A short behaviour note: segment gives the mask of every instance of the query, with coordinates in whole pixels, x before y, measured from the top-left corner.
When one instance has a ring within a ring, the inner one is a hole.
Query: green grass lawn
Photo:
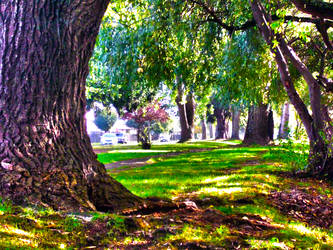
[[[147,153],[134,146],[120,146],[109,148],[107,152],[98,155],[104,163],[125,159],[142,157],[147,155],[204,148],[211,150],[199,152],[189,152],[171,157],[152,158],[153,164],[121,171],[109,171],[110,175],[119,181],[135,194],[142,197],[156,197],[175,202],[192,201],[199,207],[193,212],[181,209],[163,213],[159,211],[151,214],[126,216],[103,213],[95,213],[68,215],[49,210],[15,207],[5,202],[0,202],[0,247],[12,249],[46,248],[63,249],[90,247],[145,249],[151,247],[160,249],[197,248],[202,247],[234,249],[238,248],[257,249],[333,249],[333,227],[326,228],[303,218],[304,212],[296,207],[289,210],[281,210],[278,203],[285,203],[287,209],[289,200],[273,200],[274,194],[287,196],[296,190],[296,199],[301,195],[313,195],[304,200],[311,208],[312,196],[330,199],[333,193],[332,185],[324,181],[309,179],[298,179],[287,173],[305,164],[306,157],[304,153],[305,145],[264,147],[258,146],[246,147],[240,146],[238,141],[225,142],[197,142],[185,144],[163,145],[156,145]],[[90,223],[81,220],[82,215],[93,219]],[[322,215],[313,215],[320,220]]]
[[[224,147],[227,145],[224,143],[218,142],[196,141],[195,142],[191,142],[179,144],[178,143],[170,144],[153,144],[151,150],[143,150],[140,146],[136,145],[123,145],[107,146],[95,145],[94,148],[97,152],[101,152],[98,155],[98,160],[104,164],[112,163],[117,161],[121,161],[130,159],[147,157],[152,156],[159,155],[163,155],[172,152],[180,152],[185,151],[196,150],[204,148],[215,148]],[[230,144],[235,144],[239,143],[239,141],[234,141]]]

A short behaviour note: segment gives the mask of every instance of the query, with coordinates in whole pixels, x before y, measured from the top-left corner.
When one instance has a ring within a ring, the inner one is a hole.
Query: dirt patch
[[[283,213],[288,215],[295,219],[305,222],[310,225],[312,225],[325,228],[329,228],[333,223],[333,199],[321,194],[316,190],[312,188],[299,188],[295,187],[288,192],[284,191],[280,192],[274,191],[269,195],[268,199],[273,206],[277,208]]]

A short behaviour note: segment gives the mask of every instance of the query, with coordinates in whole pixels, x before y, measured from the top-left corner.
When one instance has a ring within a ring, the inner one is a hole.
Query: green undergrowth
[[[48,209],[15,207],[9,202],[0,200],[0,249],[6,249],[105,249],[147,249],[151,248],[164,249],[196,249],[200,248],[249,249],[333,249],[333,227],[325,228],[311,224],[311,222],[297,219],[273,204],[270,197],[273,192],[288,192],[296,188],[305,190],[309,188],[326,197],[332,197],[333,189],[331,185],[322,181],[295,178],[290,172],[295,171],[296,167],[301,167],[306,156],[305,145],[295,144],[265,147],[259,146],[244,147],[237,141],[226,142],[208,142],[196,144],[176,144],[176,150],[183,151],[206,148],[211,150],[196,152],[188,152],[175,156],[154,158],[152,164],[141,167],[113,171],[109,171],[110,175],[119,181],[133,193],[144,198],[168,200],[174,202],[189,202],[195,206],[194,210],[184,209],[163,212],[158,209],[148,214],[121,215],[97,212],[81,214],[65,214]],[[173,150],[174,145],[157,145],[151,150]],[[129,149],[125,146],[113,150],[138,150],[138,148]],[[115,153],[103,153],[112,160]],[[128,157],[138,157],[127,153]]]

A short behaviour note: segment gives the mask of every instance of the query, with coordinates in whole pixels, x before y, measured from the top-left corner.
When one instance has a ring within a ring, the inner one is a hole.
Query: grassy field
[[[311,179],[303,179],[295,177],[292,172],[306,163],[306,145],[291,145],[263,147],[258,146],[244,147],[234,142],[204,142],[170,145],[156,145],[147,153],[138,154],[139,148],[132,146],[122,146],[104,149],[103,158],[105,163],[123,159],[142,157],[142,154],[157,154],[174,151],[185,151],[185,153],[170,157],[152,158],[153,164],[121,171],[117,170],[110,171],[110,175],[122,183],[136,195],[154,200],[163,199],[167,205],[169,201],[178,206],[172,209],[156,209],[148,213],[136,213],[119,215],[103,213],[73,214],[69,215],[43,209],[15,207],[6,202],[0,202],[0,248],[13,248],[45,248],[66,249],[90,247],[148,249],[146,248],[171,249],[225,248],[230,249],[333,249],[333,202],[332,198],[333,186],[328,182]],[[189,152],[189,150],[207,148],[207,151]]]
[[[159,155],[164,155],[168,153],[174,152],[193,151],[204,148],[212,149],[226,146],[227,145],[219,142],[195,141],[197,142],[191,142],[184,144],[179,144],[175,143],[173,144],[153,144],[151,150],[145,150],[141,149],[138,145],[124,145],[106,146],[102,146],[99,144],[95,144],[94,148],[98,154],[98,160],[104,164],[112,163],[117,161],[121,161],[136,158],[140,158]],[[239,141],[234,141],[233,144],[239,143]]]

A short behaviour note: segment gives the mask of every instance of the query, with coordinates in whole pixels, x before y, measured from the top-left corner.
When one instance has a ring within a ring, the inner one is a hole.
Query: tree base
[[[91,166],[91,170],[85,168],[81,171],[74,167],[68,171],[57,168],[52,172],[42,173],[38,176],[30,173],[22,167],[16,166],[0,172],[0,197],[6,199],[11,200],[15,205],[32,206],[40,206],[64,211],[73,212],[96,211],[94,210],[113,212],[127,208],[137,206],[142,203],[143,200],[129,192],[123,185],[110,177],[101,163],[97,162],[95,166]]]
[[[141,146],[142,149],[151,149],[152,144],[150,143],[142,143]]]
[[[193,139],[180,139],[180,140],[176,142],[178,143],[183,143],[191,141]]]
[[[297,172],[305,177],[312,177],[320,179],[327,179],[332,180],[333,178],[333,158],[329,158],[327,159],[323,159],[325,160],[320,159],[320,162],[309,159],[309,163],[305,169],[305,170]]]

